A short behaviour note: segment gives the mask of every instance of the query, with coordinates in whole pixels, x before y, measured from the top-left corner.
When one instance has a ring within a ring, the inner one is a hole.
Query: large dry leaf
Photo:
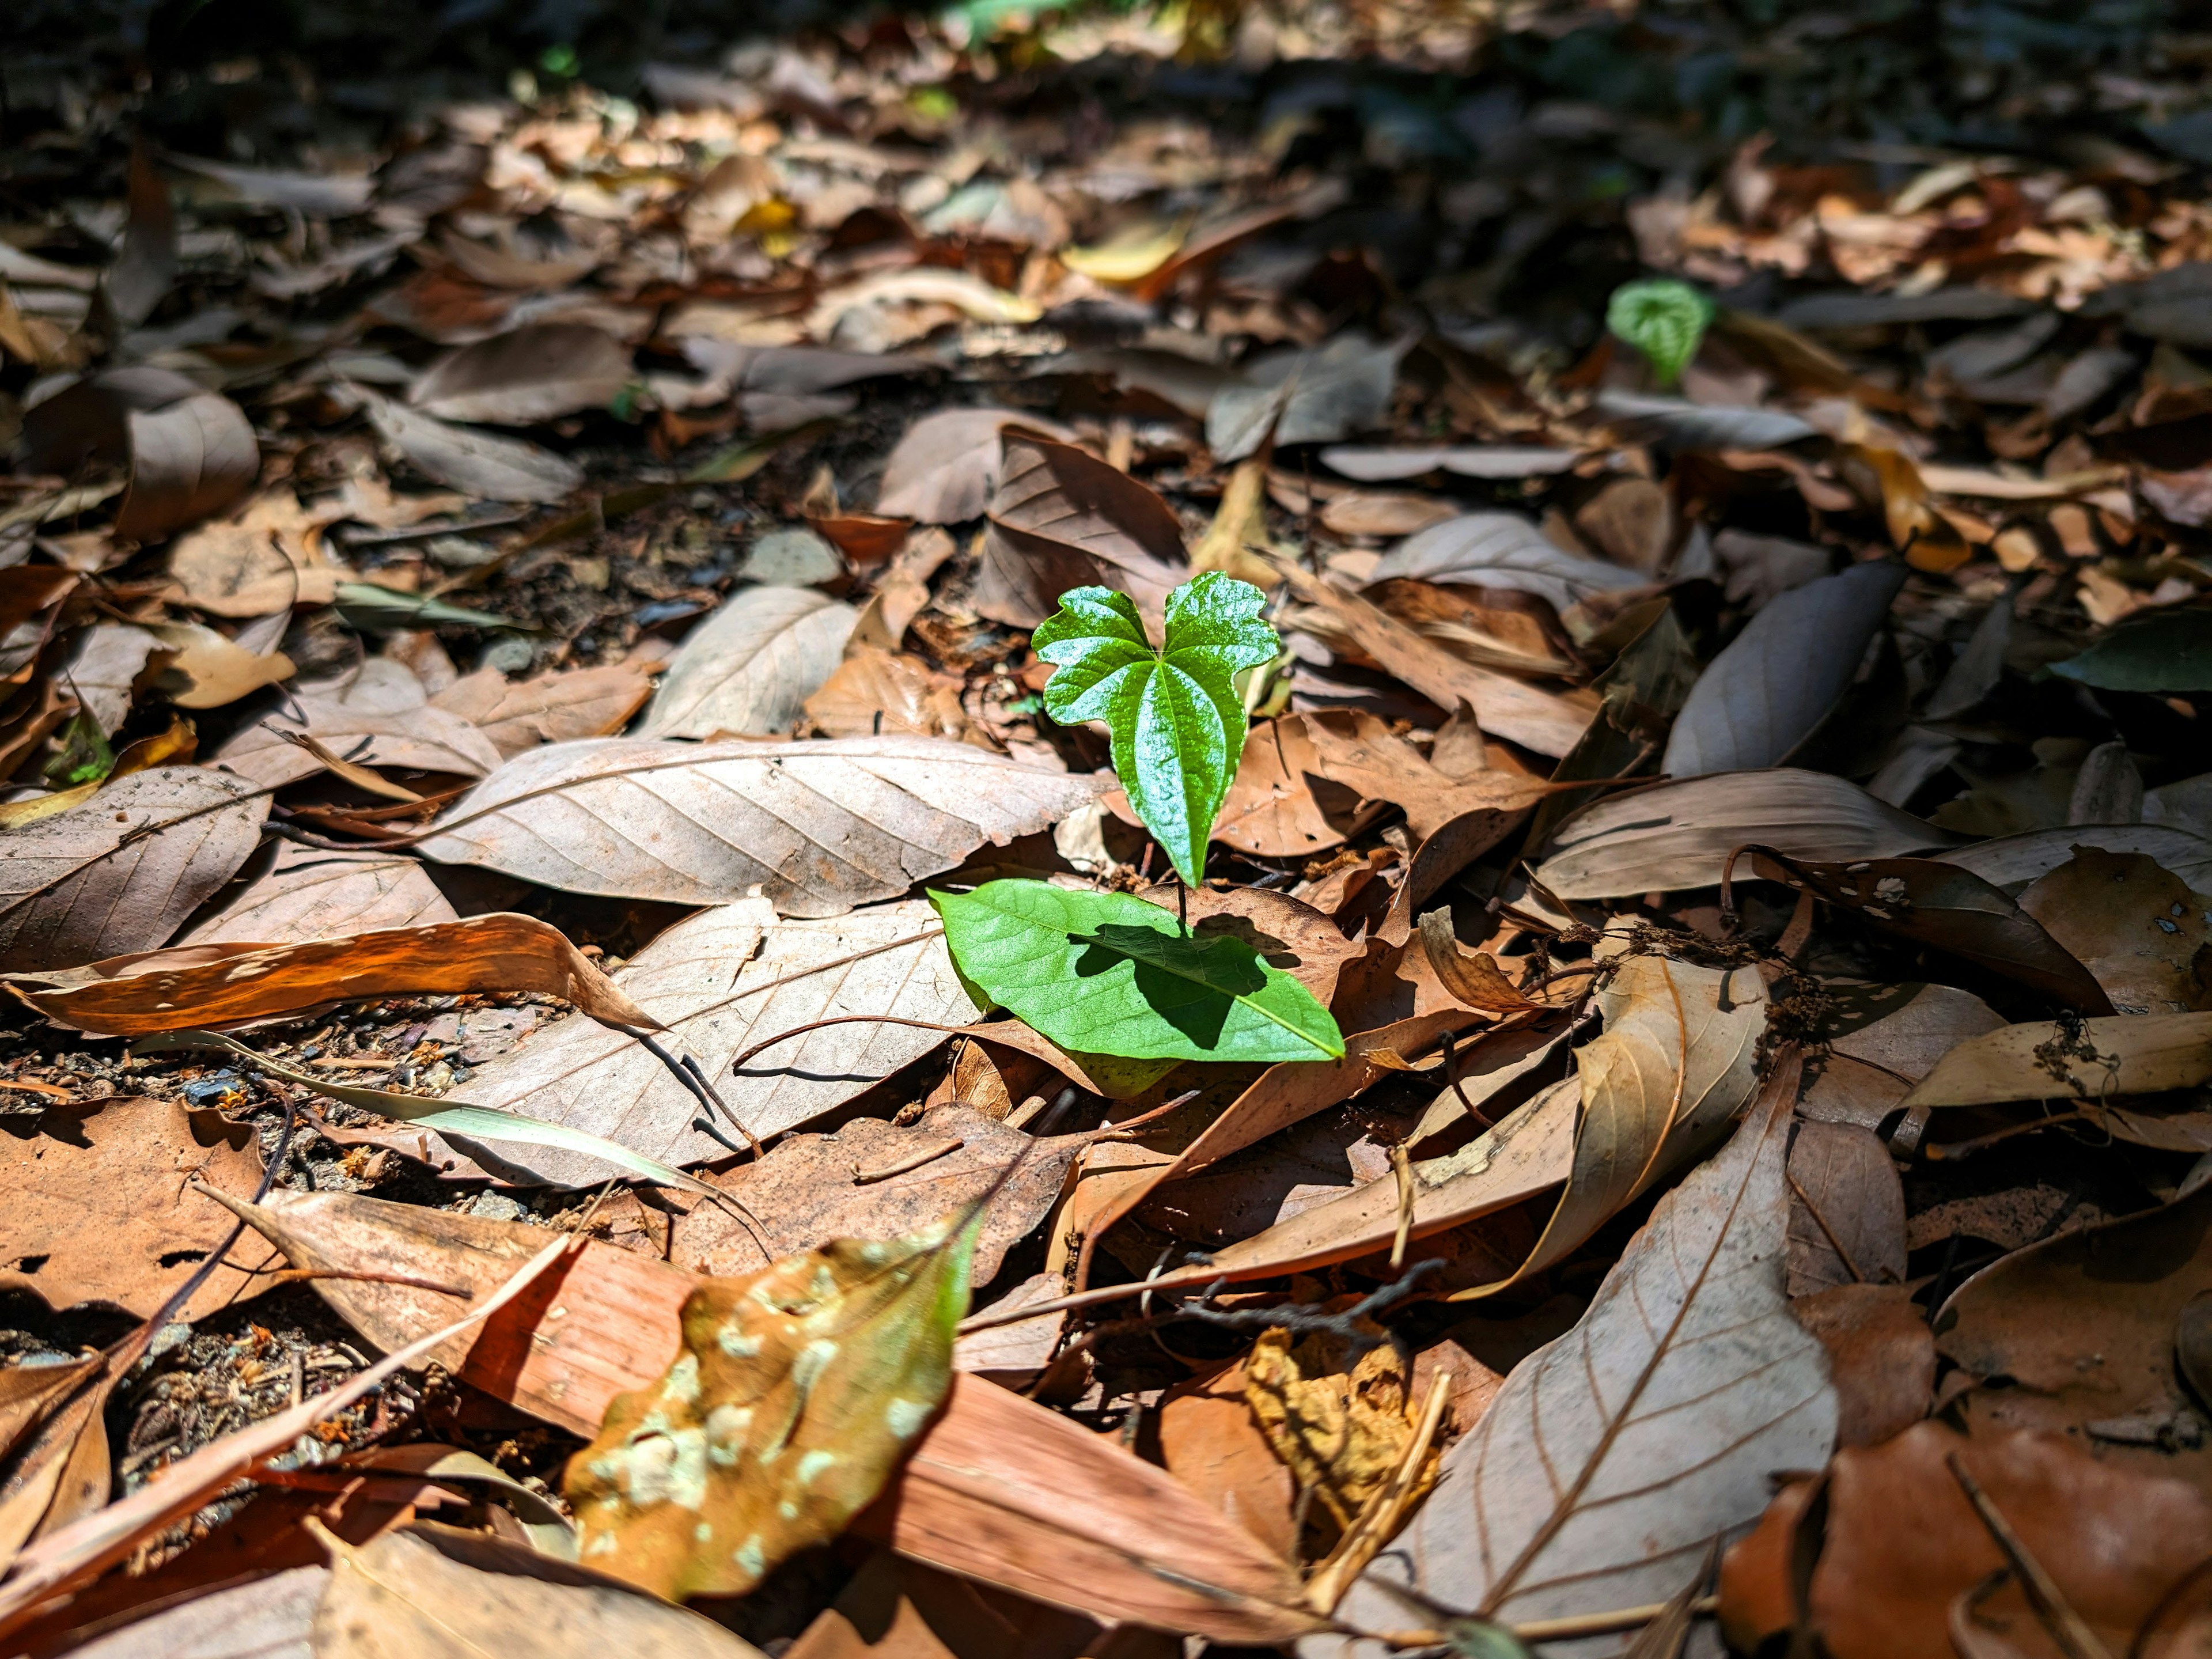
[[[637,732],[641,738],[711,738],[726,734],[775,734],[787,732],[838,665],[859,615],[854,608],[807,587],[757,586],[738,591],[688,636],[671,663]]]
[[[1712,1542],[1753,1522],[1767,1504],[1772,1473],[1823,1464],[1834,1441],[1838,1406],[1820,1345],[1792,1320],[1781,1284],[1787,1204],[1784,1172],[1796,1065],[1784,1065],[1727,1148],[1659,1202],[1573,1330],[1516,1368],[1475,1429],[1448,1451],[1437,1490],[1395,1546],[1352,1589],[1338,1615],[1364,1629],[1405,1627],[1405,1605],[1370,1581],[1386,1574],[1447,1605],[1512,1623],[1660,1602],[1684,1587]],[[1346,1651],[1337,1638],[1301,1644],[1309,1656]],[[1563,1651],[1613,1652],[1620,1638],[1600,1638]]]
[[[410,387],[409,402],[429,416],[459,422],[526,424],[583,410],[606,408],[634,377],[629,352],[616,339],[586,323],[537,322],[461,348],[432,365]]]
[[[2113,854],[2138,854],[2150,858],[2196,889],[2212,887],[2212,840],[2170,824],[2147,823],[2139,824],[2087,824],[2033,831],[1977,842],[1940,855],[1944,862],[1954,864],[2017,896],[2033,883],[2069,861],[2080,848],[2089,847]]]
[[[2212,1079],[2212,1012],[2177,1014],[2109,1017],[2012,1025],[1966,1040],[1946,1054],[1902,1103],[1908,1107],[1968,1106],[2025,1100],[2069,1100],[2094,1103],[2110,1097],[2193,1087]]]
[[[2118,1013],[2172,1013],[2212,1009],[2212,895],[2193,890],[2183,879],[2142,854],[2116,854],[2083,845],[2068,862],[2039,878],[2019,896],[2020,907],[2098,981]]]
[[[362,392],[371,419],[380,434],[418,471],[434,481],[480,499],[543,504],[556,503],[583,483],[583,469],[564,457],[531,443],[448,423],[374,393]]]
[[[896,1237],[913,1233],[988,1196],[989,1201],[975,1247],[974,1283],[989,1284],[1008,1250],[1031,1232],[1059,1197],[1069,1166],[1090,1137],[1066,1134],[1040,1140],[961,1104],[935,1107],[910,1127],[860,1116],[830,1134],[788,1133],[764,1157],[718,1176],[711,1182],[744,1208],[742,1219],[712,1203],[697,1204],[677,1230],[672,1259],[701,1273],[729,1278],[758,1272],[776,1257],[816,1248],[835,1237]]]
[[[1701,675],[1674,723],[1659,769],[1675,779],[1778,766],[1814,732],[1848,689],[1906,573],[1903,564],[1859,564],[1838,575],[1821,578],[1782,594],[1761,609]]]
[[[88,460],[128,466],[131,479],[113,526],[116,536],[144,542],[228,507],[250,488],[260,467],[258,444],[251,424],[235,404],[171,370],[140,366],[108,370],[65,388],[27,410],[23,419],[24,464],[30,471],[73,475]]]
[[[835,916],[861,902],[904,895],[915,882],[955,866],[979,847],[1040,831],[1097,797],[1101,786],[1090,777],[1028,768],[955,742],[889,737],[781,744],[604,739],[549,745],[511,759],[435,825],[419,849],[438,862],[480,865],[564,890],[700,904],[732,903],[757,887],[787,915]]]
[[[1825,1055],[1808,1066],[1808,1082],[1799,1108],[1806,1117],[1875,1129],[1901,1106],[1905,1096],[1950,1049],[1966,1039],[2002,1028],[2004,1021],[1980,999],[1955,988],[1935,984],[1905,984],[1844,1001],[1829,1030]]]
[[[1309,723],[1321,716],[1293,714],[1254,723],[1247,735],[1239,766],[1212,830],[1212,837],[1242,851],[1266,857],[1301,857],[1336,847],[1380,814],[1389,803],[1378,799],[1364,804],[1353,790],[1335,783],[1327,775],[1309,732]]]
[[[973,604],[981,615],[1016,627],[1032,628],[1055,611],[1060,593],[1085,585],[1103,585],[1128,593],[1144,611],[1157,616],[1168,592],[1188,574],[1180,525],[1164,501],[1152,489],[1082,450],[1020,428],[1005,433],[1002,474],[989,505],[989,520]]]
[[[1357,642],[1363,653],[1440,708],[1452,711],[1464,702],[1473,708],[1480,729],[1554,758],[1569,752],[1582,736],[1599,705],[1589,693],[1549,693],[1463,659],[1401,623],[1364,598],[1343,592],[1289,562],[1274,561],[1274,567],[1299,601],[1327,611],[1333,625]]]
[[[476,726],[504,759],[543,744],[605,736],[618,732],[653,692],[647,678],[624,665],[610,665],[548,673],[512,683],[497,669],[483,669],[460,678],[428,700],[432,708],[455,714]]]
[[[268,799],[242,781],[199,768],[166,767],[137,772],[111,783],[82,805],[9,834],[7,859],[0,861],[0,969],[29,971],[70,966],[160,946],[255,850]]]
[[[167,1606],[70,1650],[82,1659],[310,1659],[313,1617],[329,1577],[326,1568],[297,1565]]]
[[[1750,842],[1770,846],[1793,857],[1837,861],[1890,857],[1955,842],[1951,834],[1880,802],[1849,781],[1825,773],[1778,768],[1668,782],[1611,795],[1577,811],[1553,833],[1551,853],[1535,873],[1545,887],[1562,899],[1595,899],[1718,884],[1730,854]]]
[[[1962,1372],[1957,1419],[1978,1439],[2024,1428],[2086,1436],[2100,1456],[2149,1474],[2171,1474],[2212,1494],[2212,1449],[2190,1427],[2203,1410],[2194,1389],[2205,1380],[2207,1352],[2203,1325],[2186,1311],[2212,1288],[2212,1187],[2199,1187],[2175,1201],[2145,1212],[2042,1240],[1982,1268],[1949,1296],[1934,1320],[1937,1349]]]
[[[300,605],[326,605],[332,601],[341,573],[321,552],[321,532],[343,511],[343,507],[306,509],[290,489],[280,488],[264,494],[232,516],[198,526],[176,541],[167,568],[185,604],[225,618],[261,617]]]
[[[206,625],[194,622],[159,623],[151,629],[162,648],[161,663],[150,688],[179,708],[196,710],[224,707],[255,691],[290,678],[296,670],[291,659],[280,651],[258,653]]]
[[[1721,1622],[1734,1650],[1751,1653],[1784,1645],[1802,1607],[1803,1649],[1845,1659],[1955,1659],[1962,1653],[2059,1658],[2067,1654],[2027,1601],[1989,1527],[1969,1502],[1954,1469],[1969,1476],[2104,1652],[2177,1658],[2198,1650],[2201,1598],[2192,1595],[2176,1608],[2162,1600],[2212,1551],[2212,1501],[2181,1481],[2143,1477],[2057,1435],[2017,1433],[1984,1441],[1929,1422],[1879,1445],[1838,1452],[1823,1482],[1795,1482],[1778,1496],[1754,1534],[1729,1553],[1721,1577]],[[2165,1639],[2132,1645],[2152,1614],[2164,1608]]]
[[[1844,1283],[1791,1299],[1794,1316],[1826,1348],[1838,1401],[1838,1447],[1874,1444],[1903,1431],[1929,1414],[1938,1358],[1925,1312],[1913,1299],[1911,1287],[1902,1284]]]
[[[623,993],[556,929],[534,917],[496,912],[430,926],[379,931],[306,943],[202,943],[131,955],[64,971],[6,975],[5,981],[24,1000],[59,1023],[102,1035],[135,1036],[267,1018],[335,1000],[425,994],[531,992],[562,998],[595,1020],[655,1030],[659,1023]]]
[[[750,1133],[763,1139],[795,1127],[847,1101],[944,1042],[942,1032],[865,1021],[813,1031],[764,1052],[734,1081],[726,1075],[733,1057],[752,1044],[821,1018],[872,1014],[957,1025],[975,1018],[975,1006],[953,970],[936,917],[925,899],[875,906],[831,920],[779,921],[769,905],[756,899],[710,910],[668,930],[617,973],[614,982],[667,1023],[673,1039],[714,1079],[739,1122],[706,1121],[696,1100],[640,1045],[580,1015],[562,1020],[474,1073],[465,1091],[471,1103],[514,1109],[599,1134],[669,1163],[702,1162],[726,1157]],[[514,1159],[550,1182],[591,1180],[590,1162],[551,1150],[516,1150]]]
[[[805,702],[805,714],[818,735],[835,738],[888,733],[962,738],[972,730],[962,705],[963,682],[957,677],[936,672],[920,658],[855,641],[848,645],[846,657]]]
[[[1534,593],[1561,612],[1593,594],[1641,586],[1649,579],[1639,571],[1563,550],[1528,519],[1504,512],[1484,512],[1455,517],[1414,534],[1377,562],[1370,579],[1376,583],[1403,578]]]
[[[495,1537],[421,1528],[390,1532],[358,1548],[331,1536],[331,1569],[312,1624],[315,1659],[474,1659],[511,1650],[523,1632],[532,1659],[602,1659],[627,1653],[669,1659],[762,1659],[758,1650],[715,1623],[580,1566],[559,1561]]]
[[[325,771],[325,760],[289,738],[304,736],[353,765],[474,777],[486,776],[502,764],[499,751],[475,725],[459,715],[426,705],[421,686],[407,671],[389,659],[371,659],[378,672],[362,673],[343,690],[303,692],[263,720],[239,731],[215,756],[216,763],[264,787],[275,788]]]
[[[934,525],[957,525],[982,517],[999,484],[1002,465],[1001,428],[1010,423],[1066,441],[1073,434],[1031,414],[991,407],[946,410],[916,421],[894,446],[885,463],[876,507],[878,514]]]
[[[1200,1633],[1226,1643],[1273,1644],[1312,1629],[1293,1571],[1160,1470],[1067,1419],[988,1382],[956,1376],[945,1406],[884,1498],[854,1520],[854,1531],[887,1542],[907,1556],[1100,1619]],[[595,1435],[613,1395],[659,1381],[678,1349],[678,1311],[697,1280],[691,1275],[605,1243],[586,1243],[559,1274],[474,1340],[450,1335],[426,1350],[468,1382],[576,1434]],[[539,1245],[542,1229],[332,1193],[279,1192],[264,1206],[240,1211],[297,1265],[378,1270],[475,1289],[479,1300]],[[316,1290],[376,1346],[392,1350],[438,1334],[453,1299],[408,1287],[325,1278]]]
[[[416,859],[402,853],[331,851],[287,841],[276,842],[265,870],[258,858],[241,870],[241,884],[221,893],[179,937],[179,944],[203,945],[238,941],[291,942],[386,928],[414,927],[457,920],[453,906]]]
[[[191,1188],[194,1178],[241,1197],[252,1195],[262,1174],[252,1125],[229,1125],[214,1110],[190,1110],[178,1101],[118,1097],[86,1109],[60,1106],[44,1114],[0,1117],[0,1182],[11,1196],[0,1209],[0,1285],[39,1294],[58,1310],[88,1301],[111,1302],[141,1317],[149,1317],[228,1235],[233,1224],[226,1212]],[[258,1247],[240,1249],[198,1290],[180,1318],[203,1317],[240,1292],[247,1268],[264,1259]]]

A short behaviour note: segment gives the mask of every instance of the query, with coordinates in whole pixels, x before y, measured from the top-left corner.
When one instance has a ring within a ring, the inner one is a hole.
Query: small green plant
[[[1067,1050],[1139,1060],[1326,1060],[1345,1053],[1335,1021],[1304,986],[1234,933],[1195,932],[1158,905],[1127,895],[1063,889],[1044,882],[1009,879],[989,882],[964,895],[931,891],[957,970],[981,1006],[1005,1008]],[[1273,661],[1281,650],[1276,631],[1259,616],[1265,597],[1254,586],[1214,571],[1175,590],[1166,601],[1164,644],[1154,648],[1128,596],[1097,586],[1072,590],[1032,636],[1038,655],[1056,668],[1042,693],[1045,711],[1062,724],[1102,720],[1109,726],[1114,765],[1132,805],[1188,886],[1200,880],[1208,836],[1242,756],[1247,719],[1235,676]]]
[[[1611,333],[1644,354],[1662,386],[1672,387],[1694,357],[1716,312],[1712,301],[1701,290],[1675,279],[1654,279],[1627,283],[1614,291],[1607,306],[1607,324]]]

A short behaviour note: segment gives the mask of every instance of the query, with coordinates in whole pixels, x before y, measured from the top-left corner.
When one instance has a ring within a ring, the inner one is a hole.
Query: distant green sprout
[[[1711,298],[1691,285],[1674,279],[1652,279],[1626,283],[1613,292],[1607,307],[1607,324],[1610,332],[1643,353],[1651,364],[1662,386],[1672,388],[1694,357],[1716,313]]]

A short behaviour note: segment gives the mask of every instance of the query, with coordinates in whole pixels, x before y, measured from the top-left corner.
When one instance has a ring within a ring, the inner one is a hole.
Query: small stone
[[[475,568],[490,563],[500,556],[498,549],[488,543],[455,535],[445,535],[431,538],[425,544],[425,551],[431,561],[446,568],[456,570]]]
[[[509,674],[525,672],[533,665],[535,651],[528,641],[515,635],[508,635],[494,639],[486,645],[479,656],[477,664],[478,669],[491,668]]]
[[[501,1193],[489,1190],[478,1195],[469,1206],[468,1213],[473,1216],[502,1221],[520,1221],[527,1218],[528,1212],[515,1200]]]

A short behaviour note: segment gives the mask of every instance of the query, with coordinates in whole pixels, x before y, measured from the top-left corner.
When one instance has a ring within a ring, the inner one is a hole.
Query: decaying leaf
[[[1066,442],[1073,434],[1027,412],[987,407],[942,410],[915,422],[893,447],[886,461],[876,511],[932,525],[959,525],[982,517],[998,487],[1002,465],[1001,428],[1011,423]]]
[[[1748,1525],[1766,1505],[1771,1473],[1822,1464],[1834,1440],[1838,1409],[1819,1344],[1792,1320],[1782,1288],[1782,1248],[1787,1218],[1784,1158],[1795,1064],[1783,1065],[1726,1149],[1662,1200],[1573,1330],[1515,1370],[1474,1431],[1446,1452],[1437,1489],[1401,1539],[1352,1588],[1338,1614],[1362,1629],[1402,1628],[1402,1603],[1371,1582],[1386,1574],[1450,1607],[1511,1622],[1650,1604],[1678,1592],[1715,1539]]]
[[[70,475],[88,461],[125,466],[131,482],[116,514],[116,535],[147,541],[224,509],[249,489],[259,469],[258,447],[251,424],[237,405],[172,370],[142,365],[109,369],[70,386],[37,404],[25,416],[23,434],[28,467],[36,471]]]
[[[376,394],[362,392],[371,419],[380,434],[418,471],[431,479],[481,499],[550,504],[561,501],[583,483],[582,470],[566,458],[536,445],[449,423]]]
[[[1901,1181],[1887,1150],[1869,1130],[1856,1124],[1808,1119],[1797,1126],[1789,1158],[1788,1176],[1792,1194],[1787,1287],[1793,1298],[1854,1284],[1894,1285],[1904,1282],[1906,1263],[1905,1203]]]
[[[240,780],[199,768],[161,767],[131,774],[104,787],[84,804],[13,833],[0,884],[0,966],[10,971],[32,971],[70,966],[161,945],[203,901],[219,889],[252,852],[268,811],[267,798]]]
[[[2041,878],[2020,895],[2020,907],[2094,976],[2119,1013],[2178,1013],[2212,1008],[2212,896],[2192,890],[2186,883],[2142,854],[2111,854],[2084,844],[2069,861]]]
[[[902,896],[913,883],[952,866],[979,846],[1036,832],[1098,794],[1091,778],[1033,769],[947,740],[888,737],[784,744],[605,739],[548,745],[513,757],[434,826],[420,851],[440,862],[479,865],[563,890],[702,904],[733,902],[757,885],[787,915],[833,916],[866,901]]]
[[[615,986],[556,929],[530,916],[495,913],[459,921],[296,944],[198,943],[97,962],[68,970],[8,975],[5,981],[20,998],[56,1021],[105,1035],[131,1036],[264,1018],[334,1000],[407,994],[526,990],[561,997],[592,1018],[611,1024],[658,1030],[660,1023]]]
[[[641,738],[708,738],[733,733],[774,734],[787,732],[841,660],[858,615],[853,608],[807,588],[764,586],[743,589],[706,620],[686,641],[672,662],[638,732]]]
[[[958,1212],[925,1231],[881,1243],[841,1238],[777,1261],[745,1280],[706,1280],[684,1304],[684,1346],[659,1386],[614,1400],[599,1437],[572,1462],[566,1493],[579,1518],[584,1559],[671,1598],[746,1593],[795,1551],[833,1538],[875,1497],[940,1404],[950,1384],[953,1328],[965,1310],[979,1211]]]
[[[1316,1333],[1294,1340],[1289,1330],[1278,1328],[1263,1333],[1245,1359],[1244,1397],[1264,1434],[1302,1491],[1311,1489],[1338,1528],[1345,1528],[1388,1482],[1408,1453],[1418,1413],[1407,1362],[1379,1329],[1364,1332],[1376,1344],[1358,1354],[1341,1334]],[[1423,1492],[1435,1479],[1432,1460],[1416,1480]]]
[[[305,737],[348,765],[431,773],[464,778],[483,777],[500,768],[500,752],[474,725],[456,714],[428,706],[419,683],[404,667],[386,659],[373,659],[379,671],[362,672],[350,686],[303,692],[282,708],[238,732],[216,757],[228,769],[266,788],[278,787],[335,768],[313,749],[291,739]]]
[[[879,1015],[950,1027],[972,1019],[975,1006],[954,972],[927,902],[912,899],[819,921],[780,920],[764,901],[751,900],[705,912],[667,930],[616,974],[613,983],[659,1018],[711,1078],[723,1079],[741,1050],[822,1019]],[[942,1030],[866,1019],[805,1032],[760,1054],[735,1083],[722,1085],[737,1121],[703,1115],[698,1102],[636,1042],[580,1015],[562,1019],[477,1072],[465,1088],[469,1100],[568,1124],[678,1164],[723,1158],[751,1135],[765,1138],[795,1127],[845,1102],[945,1042]],[[522,1156],[543,1180],[590,1180],[587,1165],[545,1150]]]

